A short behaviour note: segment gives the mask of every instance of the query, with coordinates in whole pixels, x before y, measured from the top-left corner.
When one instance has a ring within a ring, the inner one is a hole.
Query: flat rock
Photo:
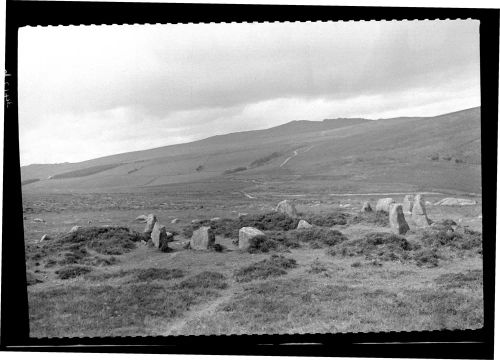
[[[139,215],[134,221],[143,223],[147,222],[148,217],[146,216],[148,215]]]
[[[297,217],[298,215],[295,206],[293,202],[289,200],[284,200],[277,204],[276,211],[282,213],[283,213],[291,217]]]
[[[219,217],[213,217],[215,218],[211,218],[210,221],[214,222],[219,221],[222,219]]]
[[[297,229],[304,229],[311,228],[312,226],[311,224],[306,221],[302,219],[303,220],[300,220],[297,226]]]
[[[244,250],[248,249],[250,245],[250,240],[256,237],[256,236],[260,236],[265,235],[263,232],[255,228],[251,227],[244,227],[239,230],[239,234],[238,243],[239,249]]]
[[[36,218],[32,220],[34,221],[32,222],[44,222],[46,221],[40,218]]]
[[[391,204],[395,203],[395,201],[391,198],[382,198],[377,201],[376,207],[376,211],[385,211],[385,212],[389,213]]]
[[[193,232],[190,242],[190,248],[197,250],[207,250],[215,244],[215,234],[212,228],[208,226],[203,226]]]
[[[410,230],[405,218],[403,211],[403,204],[395,203],[391,205],[389,213],[389,220],[391,231],[399,235],[403,235]]]

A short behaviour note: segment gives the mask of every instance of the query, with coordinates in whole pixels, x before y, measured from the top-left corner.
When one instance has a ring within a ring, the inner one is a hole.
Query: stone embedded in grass
[[[413,195],[407,195],[404,197],[403,204],[403,212],[406,214],[411,214],[412,212],[413,205],[414,199]]]
[[[293,218],[298,216],[297,211],[293,202],[289,200],[282,200],[277,206],[276,211],[279,212],[283,213]]]
[[[240,219],[248,215],[247,213],[238,213],[238,218]]]
[[[178,223],[180,220],[176,218],[170,221],[172,222],[170,223],[174,224]]]
[[[423,194],[419,194],[415,196],[414,201],[412,212],[412,219],[417,226],[422,227],[428,227],[431,223],[427,216],[425,207],[424,203]]]
[[[70,229],[69,233],[73,233],[78,231],[81,227],[79,226],[74,226]]]
[[[194,219],[190,221],[192,222],[190,223],[195,224],[199,223],[202,221],[199,219]]]
[[[44,222],[46,221],[40,218],[36,218],[32,220],[34,221],[32,222]]]
[[[152,231],[156,222],[157,222],[157,217],[153,214],[149,214],[147,218],[146,225],[144,231],[144,233],[149,233],[150,235]]]
[[[39,242],[43,242],[47,240],[48,240],[52,239],[46,234],[44,234],[39,241]]]
[[[361,207],[361,212],[366,213],[368,212],[372,212],[373,211],[371,206],[369,202],[364,202],[362,208]]]
[[[214,222],[219,221],[222,219],[219,217],[213,217],[215,218],[211,218],[210,221]]]
[[[391,198],[381,198],[383,199],[379,199],[376,205],[376,211],[384,211],[388,213],[389,213],[391,204],[395,203],[395,201]]]
[[[258,236],[265,236],[265,234],[261,231],[255,228],[251,227],[244,227],[239,230],[238,244],[239,248],[239,249],[244,250],[248,249],[250,247],[251,243],[251,239],[252,239]]]
[[[135,221],[143,223],[146,223],[148,218],[147,215],[139,215],[135,220]]]
[[[390,208],[389,217],[390,226],[392,231],[397,234],[400,235],[406,234],[410,229],[405,219],[403,212],[403,208],[402,204],[392,204]]]
[[[191,249],[200,250],[207,250],[215,244],[215,235],[214,231],[211,227],[207,226],[203,226],[198,229],[193,231],[193,233],[191,237],[190,244]]]
[[[304,220],[300,220],[297,226],[297,229],[304,229],[311,228],[312,226],[312,225],[308,223],[308,222]]]

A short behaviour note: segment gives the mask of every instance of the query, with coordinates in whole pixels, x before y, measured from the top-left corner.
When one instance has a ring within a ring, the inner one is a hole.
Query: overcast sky
[[[19,112],[21,165],[37,163],[75,162],[107,155],[191,141],[223,133],[265,128],[300,119],[315,120],[339,117],[365,117],[374,119],[399,116],[430,116],[480,105],[479,64],[479,22],[471,20],[452,21],[370,22],[239,24],[203,24],[22,28],[19,34]]]

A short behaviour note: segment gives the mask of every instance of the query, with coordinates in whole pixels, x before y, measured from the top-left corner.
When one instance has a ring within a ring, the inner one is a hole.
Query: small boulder
[[[179,219],[175,218],[172,220],[171,219],[171,223],[174,224],[178,223],[181,221]]]
[[[379,199],[376,205],[376,211],[384,211],[388,213],[389,213],[391,204],[395,203],[395,201],[391,198],[381,198],[383,199]]]
[[[152,214],[150,214],[147,216],[146,225],[144,231],[144,233],[151,234],[152,231],[156,222],[157,222],[157,218],[156,215]]]
[[[242,219],[241,218],[248,215],[247,213],[246,213],[238,213],[238,218]]]
[[[361,212],[366,213],[368,212],[372,212],[373,211],[371,206],[369,202],[364,202],[362,208],[361,207]]]
[[[405,219],[403,211],[403,204],[396,203],[391,205],[389,215],[389,220],[391,231],[399,235],[403,235],[407,233],[410,229]]]
[[[190,223],[195,224],[199,223],[202,221],[199,219],[194,219],[190,221],[192,222]]]
[[[80,226],[74,226],[70,229],[69,233],[73,233],[77,231],[82,227]]]
[[[261,236],[265,235],[263,232],[255,228],[251,227],[244,227],[239,230],[239,232],[238,245],[240,250],[245,250],[249,248],[250,244],[250,240],[256,237],[257,236]]]
[[[404,197],[403,204],[403,213],[407,214],[411,214],[412,212],[414,198],[413,195],[407,195]]]
[[[190,248],[197,250],[207,250],[215,244],[215,234],[212,228],[208,226],[203,226],[193,232],[190,242]]]
[[[215,222],[219,221],[222,219],[219,217],[213,217],[215,218],[211,218],[210,221]]]
[[[311,228],[312,226],[312,225],[308,223],[308,222],[304,220],[300,220],[297,226],[297,229],[304,229]]]
[[[136,222],[145,223],[147,222],[148,217],[145,215],[139,215],[135,220]]]
[[[42,222],[42,223],[46,221],[40,218],[35,218],[34,217],[33,222]]]
[[[412,214],[411,216],[413,221],[417,226],[422,227],[426,227],[430,225],[431,223],[427,216],[425,206],[424,204],[425,202],[422,194],[419,194],[415,196],[412,210]]]
[[[297,217],[297,212],[295,206],[293,202],[289,200],[283,200],[277,205],[276,210],[278,212],[283,213],[291,217]]]

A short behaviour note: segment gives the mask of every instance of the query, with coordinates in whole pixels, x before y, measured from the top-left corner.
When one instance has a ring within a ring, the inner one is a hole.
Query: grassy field
[[[428,205],[428,215],[434,221],[452,220],[458,225],[453,235],[447,234],[447,225],[431,231],[413,228],[403,237],[391,236],[385,214],[362,216],[358,213],[363,201],[375,202],[381,195],[357,195],[337,196],[300,189],[309,196],[294,196],[301,216],[317,226],[311,230],[293,230],[294,221],[271,214],[277,202],[288,196],[268,188],[250,189],[253,185],[233,180],[226,183],[195,183],[126,194],[109,193],[85,194],[23,195],[26,255],[31,337],[203,334],[225,334],[396,331],[481,328],[483,323],[481,197],[474,197],[480,203],[474,206],[452,207]],[[175,236],[171,252],[164,253],[141,241],[144,224],[133,222],[137,215],[155,213],[159,219]],[[228,219],[213,225],[217,233],[218,251],[196,251],[183,248],[193,219],[208,220],[214,217]],[[247,224],[262,228],[267,235],[249,252],[241,252],[234,243],[236,229]],[[75,225],[83,226],[82,230],[73,235],[66,234]],[[429,195],[425,199],[433,203],[445,195]],[[43,234],[48,234],[52,239],[38,244]],[[401,202],[404,194],[391,196]],[[238,219],[239,212],[249,214]],[[34,222],[39,217],[45,222]],[[176,217],[179,223],[170,223]]]

